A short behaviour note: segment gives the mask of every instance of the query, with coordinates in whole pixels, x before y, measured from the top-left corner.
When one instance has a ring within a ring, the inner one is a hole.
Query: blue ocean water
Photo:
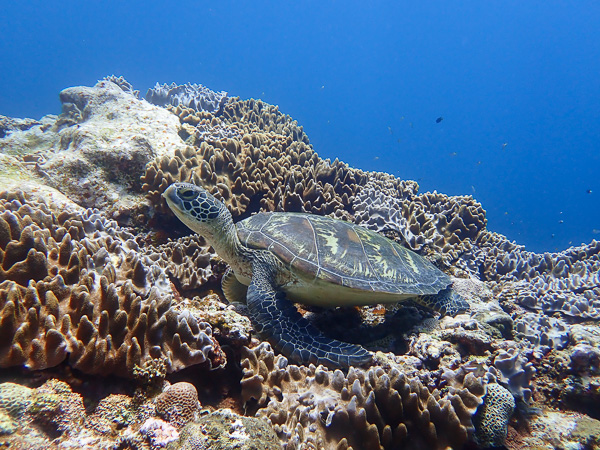
[[[533,251],[554,251],[600,238],[600,3],[589,1],[499,1],[359,2],[355,1],[241,2],[69,1],[4,2],[0,23],[0,114],[16,117],[34,117],[61,112],[57,92],[71,85],[91,85],[108,74],[122,75],[143,93],[156,82],[195,82],[245,98],[261,98],[300,121],[320,156],[338,158],[358,168],[388,172],[420,183],[422,191],[436,190],[453,195],[473,195],[487,210],[489,229],[502,233]]]

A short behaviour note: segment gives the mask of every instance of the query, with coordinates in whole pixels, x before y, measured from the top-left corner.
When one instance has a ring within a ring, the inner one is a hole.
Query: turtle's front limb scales
[[[299,313],[291,301],[287,299],[284,292],[276,289],[276,269],[277,262],[272,260],[273,256],[265,253],[260,257],[256,257],[253,264],[252,280],[247,293],[247,304],[251,319],[258,333],[265,338],[278,350],[292,361],[305,364],[312,363],[316,365],[321,364],[331,368],[368,365],[372,359],[372,354],[361,346],[332,339],[327,337]]]

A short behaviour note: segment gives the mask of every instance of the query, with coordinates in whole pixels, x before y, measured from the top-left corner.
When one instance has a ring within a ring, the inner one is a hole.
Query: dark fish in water
[[[586,192],[587,194],[591,194],[592,192],[592,190],[591,189],[587,189]]]
[[[441,123],[439,122],[443,121],[443,117],[441,116],[436,119],[436,123]]]

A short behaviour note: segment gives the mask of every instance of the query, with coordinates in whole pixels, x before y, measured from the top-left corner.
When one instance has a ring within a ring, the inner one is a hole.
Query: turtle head
[[[188,183],[174,183],[166,189],[162,195],[173,212],[184,224],[194,231],[206,237],[210,237],[216,234],[215,232],[223,228],[226,223],[232,221],[231,215],[226,207],[222,202],[218,200],[205,189],[199,186]]]

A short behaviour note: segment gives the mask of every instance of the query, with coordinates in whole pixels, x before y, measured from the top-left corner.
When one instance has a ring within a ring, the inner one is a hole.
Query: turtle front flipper
[[[360,346],[328,338],[299,313],[291,301],[287,299],[284,292],[275,289],[275,271],[272,265],[256,257],[253,267],[252,281],[248,289],[247,298],[247,304],[251,319],[258,333],[268,340],[273,346],[291,360],[303,364],[314,363],[315,365],[322,364],[330,368],[356,366],[362,366],[370,363],[372,359],[372,354]]]
[[[420,304],[426,307],[434,310],[438,312],[443,316],[447,315],[454,316],[460,313],[469,311],[470,307],[466,300],[449,287],[433,295],[422,295],[417,297],[416,301]]]

